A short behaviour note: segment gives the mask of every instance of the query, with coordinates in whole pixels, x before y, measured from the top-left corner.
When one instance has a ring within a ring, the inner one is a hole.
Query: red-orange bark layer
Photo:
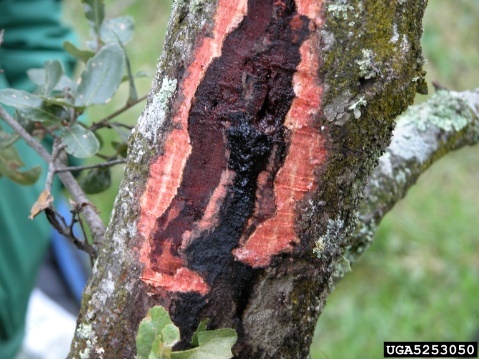
[[[285,120],[285,126],[291,131],[288,152],[284,163],[275,176],[273,193],[275,210],[273,215],[259,223],[253,233],[242,238],[242,245],[233,252],[237,259],[254,267],[267,266],[274,255],[286,252],[290,252],[295,244],[299,243],[299,238],[295,232],[294,223],[296,218],[295,205],[303,199],[306,193],[314,191],[318,187],[316,170],[326,158],[326,152],[317,119],[320,112],[320,102],[322,90],[318,76],[319,64],[318,44],[319,40],[315,32],[300,47],[301,61],[293,78],[295,97]],[[321,1],[297,1],[298,14],[305,15],[312,20],[309,27],[312,32],[320,23],[320,19]],[[262,180],[258,182],[257,203],[265,202],[264,187],[260,184],[267,181],[268,171],[261,175]],[[271,203],[265,206],[257,206],[253,217],[264,216],[265,211],[271,212]],[[291,23],[292,28],[298,26],[298,16]]]
[[[181,106],[172,120],[174,127],[165,141],[163,155],[159,156],[151,165],[145,191],[140,200],[141,211],[138,225],[138,229],[141,235],[148,240],[143,243],[140,260],[145,264],[142,279],[149,284],[162,289],[183,292],[193,291],[205,294],[208,290],[208,286],[200,275],[184,267],[184,261],[181,255],[173,255],[171,249],[172,243],[167,244],[158,256],[152,258],[151,253],[157,245],[152,242],[152,236],[157,230],[157,220],[163,216],[177,194],[183,178],[185,165],[191,153],[191,147],[188,129],[188,118],[194,95],[209,65],[214,58],[221,55],[221,47],[225,38],[240,22],[247,10],[246,0],[238,1],[234,6],[227,0],[220,0],[214,19],[213,37],[203,37],[201,45],[196,48],[194,56],[195,61],[186,69],[186,75],[180,86],[178,97],[182,98]],[[178,204],[167,213],[166,223],[170,222],[179,215],[180,209]],[[221,197],[221,193],[216,193],[214,201]],[[210,203],[209,208],[215,205]]]
[[[141,213],[138,225],[139,232],[147,239],[141,249],[141,261],[146,265],[141,279],[163,293],[167,291],[181,293],[195,293],[213,302],[216,294],[209,294],[210,287],[232,287],[235,278],[243,284],[231,289],[238,297],[254,275],[254,267],[268,266],[273,256],[290,251],[299,240],[294,228],[296,204],[317,188],[317,170],[326,157],[317,119],[320,109],[319,55],[316,51],[320,15],[318,2],[285,0],[248,1],[248,10],[246,0],[232,7],[227,0],[220,0],[211,37],[206,37],[198,41],[193,63],[188,67],[180,84],[177,98],[178,108],[173,105],[173,126],[164,143],[163,153],[152,165],[146,188],[141,200]],[[190,304],[179,296],[174,305],[177,322]]]

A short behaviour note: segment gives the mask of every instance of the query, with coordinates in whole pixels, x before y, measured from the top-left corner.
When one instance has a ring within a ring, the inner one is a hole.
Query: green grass
[[[478,87],[479,69],[479,41],[477,37],[479,9],[479,2],[475,0],[430,0],[425,17],[422,42],[425,55],[429,62],[426,66],[428,80],[435,80],[449,88],[460,91]]]
[[[430,169],[408,195],[384,220],[379,229],[375,242],[337,287],[331,296],[317,328],[312,350],[312,358],[382,358],[383,340],[470,340],[479,329],[479,308],[477,304],[479,262],[479,147],[464,149],[448,156]],[[458,90],[472,89],[479,86],[479,56],[477,35],[479,31],[479,2],[475,0],[430,0],[426,15],[423,46],[427,63],[428,83],[434,80],[451,89]],[[161,49],[171,1],[158,1],[108,0],[107,13],[113,16],[127,14],[134,17],[137,27],[135,40],[127,46],[135,70],[146,70],[153,76]],[[122,173],[121,168],[114,170],[115,183],[109,191],[91,198],[102,211],[103,218],[107,221]],[[107,106],[94,108],[88,115],[90,120],[95,120],[122,106],[126,98],[125,88]],[[81,34],[86,34],[86,27],[79,22],[81,9],[78,1],[67,2],[67,18],[71,19]],[[122,116],[123,121],[134,124],[144,106],[142,103]],[[151,79],[139,81],[139,94],[146,94],[151,84]]]

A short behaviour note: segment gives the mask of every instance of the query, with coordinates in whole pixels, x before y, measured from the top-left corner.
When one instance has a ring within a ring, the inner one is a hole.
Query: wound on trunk
[[[233,6],[226,0],[220,0],[215,16],[213,30],[198,43],[193,60],[180,83],[179,92],[172,107],[172,127],[163,144],[163,152],[152,164],[145,191],[141,198],[141,213],[138,227],[141,234],[148,239],[141,251],[141,260],[146,265],[141,279],[161,291],[207,294],[212,287],[235,279],[247,282],[257,268],[268,266],[275,255],[290,252],[300,240],[295,232],[296,204],[317,188],[317,170],[326,157],[319,122],[321,88],[318,76],[319,61],[317,28],[320,24],[320,4],[316,1],[283,0],[239,1]]]

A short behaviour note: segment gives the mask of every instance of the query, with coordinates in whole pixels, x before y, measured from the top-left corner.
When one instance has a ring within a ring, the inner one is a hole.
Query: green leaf
[[[110,168],[95,168],[88,171],[87,175],[80,180],[79,183],[84,192],[88,194],[96,194],[104,191],[108,189],[111,185],[111,173]]]
[[[130,16],[123,16],[117,18],[109,19],[103,23],[100,29],[100,36],[101,40],[105,43],[115,42],[120,41],[124,45],[128,43],[133,38],[134,28],[134,19]]]
[[[52,105],[62,106],[72,108],[77,108],[71,101],[70,99],[41,96],[42,100],[46,103]],[[80,108],[81,110],[81,107],[77,107]]]
[[[86,63],[89,59],[95,55],[95,52],[88,50],[82,50],[78,48],[72,43],[66,40],[63,44],[63,48],[71,55],[76,59]]]
[[[104,20],[105,14],[105,8],[103,0],[82,0],[84,10],[87,20],[89,20],[91,27],[95,34],[99,37],[100,31],[101,26]]]
[[[61,133],[62,143],[66,145],[66,151],[70,154],[76,157],[81,158],[85,158],[93,156],[99,149],[99,141],[92,132],[84,128],[76,123],[71,126],[64,128]]]
[[[112,146],[121,157],[126,158],[127,156],[128,145],[124,142],[120,142],[112,141],[111,144]]]
[[[95,53],[99,50],[99,43],[98,43],[96,35],[93,35],[93,39],[85,42],[87,46],[90,50],[91,51]]]
[[[136,88],[134,78],[131,67],[129,58],[123,45],[121,45],[124,55],[127,70],[129,85],[129,94],[127,102],[127,104],[132,104],[137,101],[138,97],[137,89]]]
[[[148,359],[170,359],[171,352],[171,348],[165,347],[162,341],[162,339],[161,335],[157,335],[159,336],[156,336],[151,346],[151,349],[148,356]],[[141,357],[138,357],[138,359],[141,359]]]
[[[59,82],[64,73],[63,67],[60,61],[56,60],[50,60],[45,63],[44,67],[45,71],[45,84],[43,90],[43,95],[48,96],[55,88]]]
[[[192,344],[194,348],[195,347],[199,346],[198,338],[198,334],[201,332],[206,331],[206,328],[209,321],[208,319],[204,319],[206,320],[202,320],[198,326],[197,330],[193,333],[191,343]]]
[[[18,134],[14,133],[11,134],[4,132],[2,128],[0,126],[0,150],[5,149],[13,145],[20,137]]]
[[[15,182],[22,185],[31,185],[35,183],[39,177],[41,173],[41,166],[36,166],[26,171],[20,171],[19,169],[25,165],[21,160],[17,151],[14,147],[10,146],[11,147],[0,149],[0,176],[3,175]]]
[[[119,45],[112,43],[104,46],[93,58],[88,60],[86,68],[81,75],[81,82],[77,89],[77,95],[75,99],[75,106],[89,106],[95,104],[103,104],[108,102],[117,90],[122,78],[124,63],[123,51]]]
[[[27,74],[32,82],[40,88],[43,95],[48,96],[52,91],[56,90],[58,91],[64,89],[58,85],[62,82],[62,77],[70,81],[64,74],[63,66],[60,61],[56,60],[51,60],[46,62],[43,69],[31,69],[27,70]]]
[[[167,324],[162,330],[161,332],[162,336],[162,341],[166,346],[171,347],[172,347],[179,341],[180,337],[180,333],[178,327],[176,327],[172,322],[171,324]]]
[[[15,121],[19,123],[29,134],[33,134],[33,133],[36,128],[36,124],[24,116],[18,111],[15,111],[14,116]]]
[[[149,74],[145,71],[138,71],[133,75],[135,79],[136,78],[140,78],[149,77]],[[122,77],[122,82],[129,80],[129,78],[128,74],[127,74]]]
[[[16,108],[23,116],[33,121],[43,122],[48,121],[57,122],[63,120],[55,114],[55,109],[47,106],[43,106],[43,101],[41,97],[21,90],[9,89],[2,89],[0,92],[0,103]]]
[[[111,126],[120,137],[123,142],[127,143],[130,135],[131,134],[131,130],[119,125],[115,123],[110,123]]]
[[[27,92],[22,90],[10,89],[0,89],[0,103],[3,103],[4,105],[11,106],[17,109],[25,109],[40,108],[42,104],[42,99],[38,96]]]
[[[61,120],[62,122],[71,120],[70,119],[70,111],[63,106],[60,106],[56,104],[49,104],[45,102],[42,108],[46,110],[51,114],[57,119]]]
[[[225,328],[211,331],[203,331],[198,333],[198,338],[199,346],[193,349],[187,350],[186,351],[172,352],[171,359],[228,359],[233,357],[231,350],[237,340],[237,335],[234,329]]]
[[[162,306],[153,306],[148,312],[147,316],[141,321],[136,339],[137,355],[137,359],[145,359],[164,358],[165,351],[168,353],[173,345],[180,340],[180,336],[178,328],[175,327],[171,320],[167,311]],[[169,344],[168,346],[164,345],[165,337],[166,336]]]
[[[35,85],[39,87],[43,87],[45,83],[45,69],[43,68],[32,68],[28,70],[27,69],[27,74],[31,82],[35,84]]]
[[[35,108],[25,109],[19,110],[19,111],[23,117],[28,119],[32,121],[43,122],[60,122],[64,120],[63,115],[65,111],[57,106],[51,106],[45,105],[40,108]]]
[[[138,99],[138,95],[137,90],[135,84],[134,78],[131,67],[130,61],[128,55],[124,46],[124,42],[118,37],[116,32],[112,32],[111,34],[118,42],[123,52],[124,57],[127,71],[127,75],[129,83],[129,94],[127,102],[127,104],[132,104]]]
[[[42,89],[45,85],[45,79],[46,75],[45,73],[45,69],[30,69],[26,71],[30,80],[36,85]],[[67,88],[71,90],[74,93],[76,89],[76,85],[74,81],[72,81],[68,76],[62,75],[59,81],[56,85],[53,90],[56,91],[63,91]]]
[[[237,335],[234,329],[220,329],[212,331],[206,331],[207,320],[202,321],[193,336],[193,341],[198,343],[198,347],[189,350],[172,352],[171,349],[180,339],[180,334],[178,328],[172,323],[167,311],[159,305],[149,310],[146,318],[141,321],[136,341],[138,359],[228,359],[233,357],[231,350],[237,340]]]
[[[105,142],[104,141],[103,136],[98,132],[100,131],[98,131],[94,132],[94,134],[95,136],[99,142],[100,149],[103,149],[104,147]]]
[[[220,342],[230,348],[236,343],[237,339],[237,335],[235,330],[230,328],[223,328],[221,329],[213,330],[198,332],[198,338],[199,346],[204,346],[214,341],[220,343]]]

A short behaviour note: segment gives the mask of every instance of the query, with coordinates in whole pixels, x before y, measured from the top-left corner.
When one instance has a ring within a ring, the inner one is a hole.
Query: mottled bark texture
[[[363,197],[358,208],[358,219],[356,228],[348,240],[348,246],[344,256],[349,262],[354,262],[370,245],[377,227],[383,217],[398,201],[404,197],[411,186],[415,184],[420,175],[426,171],[433,163],[451,151],[467,146],[471,146],[477,144],[479,140],[479,88],[474,91],[457,92],[444,90],[440,90],[427,102],[411,107],[397,119],[397,123],[390,146],[381,157],[378,165],[368,180]],[[341,278],[342,270],[338,267],[337,275]]]
[[[166,43],[147,105],[130,140],[128,162],[104,244],[85,293],[71,354],[71,358],[134,358],[134,341],[139,322],[150,307],[158,303],[166,308],[181,331],[183,342],[177,347],[185,347],[200,320],[209,318],[212,328],[233,327],[240,337],[233,351],[238,358],[307,358],[315,324],[325,303],[338,262],[348,246],[347,238],[355,226],[357,206],[366,180],[389,144],[395,119],[413,101],[416,91],[425,92],[420,41],[425,0],[365,1],[278,0],[200,1],[176,1],[169,24]]]

